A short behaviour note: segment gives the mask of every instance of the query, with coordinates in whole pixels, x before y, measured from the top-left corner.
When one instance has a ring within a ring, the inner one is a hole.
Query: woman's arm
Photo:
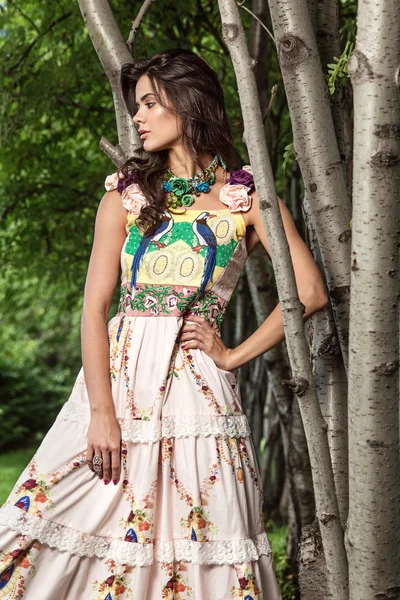
[[[93,454],[103,455],[103,474],[105,480],[110,480],[110,452],[117,454],[117,445],[119,450],[119,426],[115,414],[110,381],[109,347],[107,327],[107,320],[120,269],[120,253],[126,237],[125,225],[128,213],[122,204],[120,193],[115,190],[105,193],[100,203],[96,218],[94,240],[89,263],[84,293],[84,302],[81,320],[81,343],[83,368],[92,417],[88,435],[88,445],[87,462],[91,468]],[[116,458],[111,462],[117,469],[114,474],[119,476],[119,463]]]
[[[298,232],[290,212],[282,200],[278,198],[279,206],[292,260],[296,283],[300,300],[305,307],[303,317],[306,321],[312,314],[325,307],[328,302],[327,290],[321,273],[311,253]],[[230,351],[229,356],[230,369],[236,368],[269,350],[285,338],[280,302],[276,307],[258,329],[238,347]],[[252,225],[260,240],[270,257],[271,254],[260,211],[256,192],[254,192],[252,206],[247,215],[248,225]]]
[[[264,322],[254,333],[235,349],[226,348],[222,341],[204,318],[190,315],[190,321],[194,321],[196,325],[185,323],[181,330],[183,334],[180,339],[184,343],[184,348],[200,348],[211,357],[219,368],[227,370],[232,370],[239,367],[267,351],[283,340],[285,336],[280,303],[270,314]],[[324,281],[318,267],[313,258],[311,253],[299,234],[289,211],[283,202],[279,198],[279,205],[289,246],[300,300],[305,306],[304,320],[327,305],[328,297]],[[253,226],[255,233],[270,256],[270,251],[255,191],[252,195],[253,200],[251,208],[245,215],[247,226]]]

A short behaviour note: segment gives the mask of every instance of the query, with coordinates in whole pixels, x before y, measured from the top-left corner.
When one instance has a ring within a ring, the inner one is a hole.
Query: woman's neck
[[[196,173],[200,173],[202,169],[198,163],[183,153],[182,150],[179,151],[172,149],[169,154],[169,159],[168,161],[169,167],[175,176],[179,177],[188,178],[192,177]],[[214,157],[210,154],[206,154],[201,157],[204,162],[204,168],[208,166],[212,161]]]

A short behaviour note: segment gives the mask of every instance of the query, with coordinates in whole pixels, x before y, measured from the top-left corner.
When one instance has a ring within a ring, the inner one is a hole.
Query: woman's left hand
[[[190,315],[181,328],[179,337],[181,345],[185,350],[197,348],[203,351],[212,358],[218,368],[228,371],[232,369],[231,360],[231,356],[232,350],[226,347],[214,329],[203,316]]]

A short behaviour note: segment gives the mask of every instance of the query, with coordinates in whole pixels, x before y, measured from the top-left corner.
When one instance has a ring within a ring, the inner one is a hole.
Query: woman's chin
[[[171,148],[171,144],[166,143],[162,144],[160,144],[154,141],[155,140],[151,141],[146,138],[146,139],[143,140],[143,149],[148,152],[159,152],[165,150],[167,150]]]

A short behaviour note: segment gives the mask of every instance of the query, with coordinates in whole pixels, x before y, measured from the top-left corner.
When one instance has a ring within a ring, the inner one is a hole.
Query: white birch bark
[[[315,32],[322,68],[324,75],[328,75],[328,64],[334,63],[334,57],[339,57],[341,54],[340,31],[340,0],[308,0],[307,4],[308,6],[313,28]],[[350,182],[348,177],[347,160],[348,154],[350,150],[350,139],[346,139],[347,131],[345,121],[345,104],[346,98],[349,94],[345,92],[345,88],[337,79],[334,94],[330,98],[331,109],[338,147],[345,175],[348,191]]]
[[[93,44],[110,84],[114,101],[118,139],[118,145],[113,145],[103,136],[100,141],[100,146],[117,167],[134,154],[135,148],[140,147],[142,143],[124,104],[119,81],[122,64],[133,62],[132,56],[117,24],[107,0],[78,0],[83,19]],[[138,18],[135,22],[135,31],[139,25]],[[131,33],[129,41],[131,47],[133,37]],[[145,15],[141,14],[141,19]]]
[[[398,333],[399,262],[398,252],[400,177],[400,17],[398,1],[388,0],[383,4],[360,0],[358,8],[358,28],[356,46],[348,66],[354,91],[354,146],[353,209],[351,267],[351,284],[349,390],[349,517],[346,538],[350,570],[350,600],[386,600],[400,597],[400,478],[399,445],[399,344]]]
[[[253,171],[263,223],[269,241],[286,337],[286,341],[292,373],[289,383],[295,392],[299,403],[308,443],[317,508],[326,558],[330,591],[336,600],[344,600],[348,598],[347,577],[347,565],[344,547],[344,539],[339,517],[325,424],[320,409],[315,389],[304,331],[303,311],[298,296],[290,253],[281,216],[269,157],[262,127],[262,117],[257,95],[256,85],[242,25],[235,0],[218,0],[222,23],[222,33],[231,56],[236,76],[244,124],[245,138]]]
[[[279,416],[281,434],[284,448],[286,472],[286,483],[285,490],[289,497],[286,501],[287,515],[280,514],[287,517],[288,529],[287,555],[294,560],[296,555],[300,536],[301,527],[312,522],[315,516],[315,507],[310,464],[303,426],[297,403],[293,401],[293,392],[281,383],[287,376],[287,356],[284,343],[276,345],[263,355],[266,364],[268,385],[274,400],[273,405]],[[246,263],[246,273],[253,306],[256,316],[258,326],[260,326],[274,308],[276,304],[275,294],[270,273],[270,265],[266,250],[259,244],[250,255]],[[274,434],[265,449],[262,464],[262,477],[264,492],[267,496],[266,485],[276,431],[275,426]],[[268,441],[270,436],[268,426],[264,426],[264,435]],[[274,412],[271,417],[271,408],[268,404],[265,411],[273,420]],[[281,514],[283,508],[281,500],[280,507]]]
[[[268,0],[283,78],[291,116],[294,139],[294,148],[309,198],[311,214],[315,223],[326,279],[345,366],[347,371],[348,353],[349,297],[350,271],[350,205],[331,112],[329,93],[324,79],[314,31],[306,2],[302,0]]]
[[[322,413],[327,425],[328,440],[335,482],[335,486],[341,523],[344,529],[348,515],[348,436],[347,379],[340,350],[337,334],[331,309],[328,305],[323,310],[313,314],[311,318],[307,321],[313,366],[313,372]],[[308,197],[306,193],[303,202],[303,208],[308,234],[309,247],[318,266],[322,269],[321,258],[315,231],[309,213]]]

